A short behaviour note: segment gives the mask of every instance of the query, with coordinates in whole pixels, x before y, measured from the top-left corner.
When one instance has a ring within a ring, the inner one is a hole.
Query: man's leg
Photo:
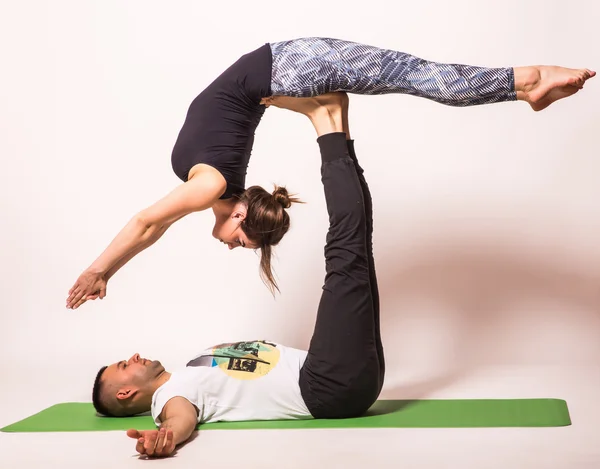
[[[348,111],[349,100],[345,93],[331,93],[313,98],[290,98],[281,96],[268,100],[267,105],[272,105],[304,114],[310,119],[319,137],[324,137],[319,140],[323,162],[322,170],[324,184],[332,184],[331,178],[325,178],[326,174],[336,174],[325,162],[338,158],[351,158],[360,187],[360,193],[364,207],[365,232],[364,237],[364,246],[369,278],[369,289],[371,301],[369,313],[371,324],[364,332],[369,335],[372,329],[378,368],[377,389],[377,396],[382,388],[385,370],[383,349],[380,334],[379,307],[379,298],[372,247],[372,201],[369,189],[355,155],[353,142],[350,138]],[[327,321],[331,314],[325,305],[329,302],[336,304],[325,292],[319,310],[317,324],[311,345],[311,355],[317,354],[322,329],[336,328],[334,321]],[[311,370],[317,360],[309,360],[309,365],[303,370],[301,382],[305,399],[310,399],[311,389],[317,392],[315,385],[309,387],[310,381],[318,380],[316,370]],[[326,194],[329,212],[337,211],[336,201],[330,196],[326,186]],[[326,253],[335,251],[328,239]],[[343,172],[337,172],[337,177],[347,179],[348,175]],[[339,198],[348,197],[351,192],[343,192]],[[346,138],[346,149],[342,144],[342,137]],[[327,143],[335,140],[335,145]],[[358,195],[355,186],[353,191]],[[330,263],[328,263],[328,276]]]
[[[360,415],[366,411],[377,398],[380,388],[380,367],[376,340],[372,291],[367,217],[361,184],[353,160],[349,157],[345,132],[337,132],[319,136],[318,140],[322,158],[321,172],[330,224],[325,246],[326,276],[314,331],[306,361],[300,373],[300,388],[304,399],[312,415],[317,418],[340,418]]]
[[[379,364],[379,393],[383,386],[385,371],[385,361],[380,329],[380,307],[379,294],[374,260],[372,236],[373,232],[373,218],[372,199],[369,187],[364,176],[364,172],[357,159],[354,146],[354,140],[347,138],[347,145],[349,156],[353,160],[362,190],[365,212],[366,224],[366,243],[369,266],[369,274],[373,307],[374,328],[375,340]],[[346,136],[349,137],[349,131]]]
[[[369,187],[364,176],[364,171],[360,165],[357,158],[354,145],[354,141],[351,136],[349,124],[349,100],[347,96],[341,102],[342,110],[342,124],[346,137],[348,153],[354,164],[361,186],[365,210],[367,229],[367,238],[366,236],[369,264],[369,270],[371,289],[371,295],[373,303],[374,326],[375,338],[380,370],[379,377],[379,391],[381,391],[384,382],[385,370],[385,361],[380,329],[380,310],[379,293],[373,251],[373,244],[372,240],[373,230],[373,218],[372,199]]]

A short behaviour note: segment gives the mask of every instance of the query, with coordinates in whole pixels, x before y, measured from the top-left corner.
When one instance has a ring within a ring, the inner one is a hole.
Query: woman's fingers
[[[67,304],[67,308],[73,309],[74,308],[75,308],[81,299],[82,296],[81,293],[78,293],[68,300]]]
[[[76,284],[70,291],[67,300],[67,305],[68,305],[72,304],[74,300],[80,292],[80,288],[78,284]]]
[[[103,299],[106,295],[106,290],[105,288],[101,288],[101,289],[92,294],[85,296],[84,297],[84,301],[90,301],[98,299]]]
[[[78,308],[83,304],[84,304],[86,300],[84,296],[81,296],[81,298],[75,302],[73,307],[72,308],[72,309],[76,309]]]

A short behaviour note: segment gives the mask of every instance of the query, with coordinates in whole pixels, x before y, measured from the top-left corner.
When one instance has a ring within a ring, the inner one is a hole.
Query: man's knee
[[[301,379],[301,388],[303,396],[311,414],[314,418],[331,419],[352,418],[364,415],[377,399],[380,392],[379,367],[370,367],[358,376],[346,379],[344,385],[333,383],[319,375],[312,375],[307,379]]]

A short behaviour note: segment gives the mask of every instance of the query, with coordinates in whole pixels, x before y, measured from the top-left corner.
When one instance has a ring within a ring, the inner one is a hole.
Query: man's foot
[[[349,101],[347,94],[343,92],[333,92],[311,98],[310,99],[314,100],[315,106],[313,110],[307,115],[313,124],[319,136],[329,133],[336,132],[344,132],[344,109],[347,110]]]
[[[285,96],[274,96],[262,99],[261,103],[267,106],[272,105],[284,109],[286,109],[306,115],[312,122],[319,136],[327,133],[344,131],[343,115],[345,108],[347,111],[349,100],[347,94],[342,92],[333,92],[313,97],[305,98],[297,98]]]
[[[520,67],[514,68],[515,76],[515,87],[517,94],[517,99],[528,102],[534,111],[541,111],[557,100],[570,96],[582,89],[586,80],[595,76],[597,72],[586,69],[572,69],[555,66],[532,66],[530,67]]]

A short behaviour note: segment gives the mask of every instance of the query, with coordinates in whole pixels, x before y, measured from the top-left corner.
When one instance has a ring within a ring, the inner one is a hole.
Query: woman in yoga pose
[[[174,222],[189,214],[211,208],[216,218],[212,235],[231,249],[241,246],[261,251],[261,275],[270,288],[277,289],[271,268],[271,253],[289,228],[289,217],[286,211],[298,199],[291,198],[284,187],[276,187],[272,194],[258,186],[245,188],[245,178],[256,129],[266,108],[272,105],[301,112],[308,106],[316,111],[307,114],[311,120],[324,119],[326,126],[329,100],[340,99],[332,93],[340,91],[359,94],[408,94],[430,99],[443,104],[460,107],[519,100],[527,102],[535,111],[540,111],[556,101],[576,93],[595,72],[587,69],[574,69],[552,66],[493,68],[431,62],[400,52],[330,38],[304,38],[267,44],[243,56],[200,93],[191,104],[172,153],[172,169],[183,182],[165,197],[136,214],[118,234],[105,250],[79,277],[69,292],[66,304],[68,308],[78,308],[86,301],[105,297],[107,281],[133,257],[156,242]]]

